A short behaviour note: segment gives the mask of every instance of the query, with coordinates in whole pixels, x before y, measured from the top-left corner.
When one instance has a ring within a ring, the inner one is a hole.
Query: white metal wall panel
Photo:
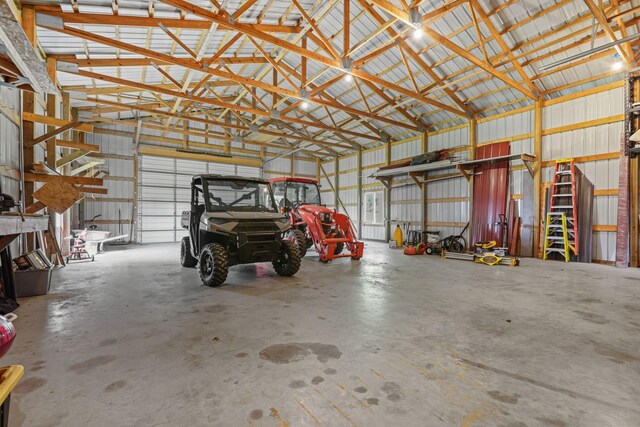
[[[420,137],[415,139],[401,144],[392,145],[391,150],[391,160],[394,161],[398,160],[405,159],[416,156],[422,153],[422,142]]]
[[[515,136],[533,133],[534,129],[534,111],[526,111],[517,114],[493,120],[482,122],[477,125],[477,134],[478,144],[494,141],[496,142],[502,139],[506,140]]]
[[[434,135],[428,137],[428,147],[429,151],[433,151],[446,148],[451,148],[469,145],[469,127],[465,125],[465,127],[447,132],[445,132]]]
[[[79,218],[80,222],[90,219],[97,215],[102,215],[99,219],[112,222],[105,224],[100,224],[99,228],[110,231],[112,236],[124,234],[131,235],[131,220],[133,213],[133,200],[134,188],[133,177],[134,173],[133,162],[133,138],[103,133],[89,133],[84,135],[88,144],[94,144],[100,146],[100,152],[109,155],[121,156],[117,158],[104,158],[104,163],[102,167],[107,173],[103,185],[108,191],[106,195],[87,195],[82,203],[84,204],[84,218]],[[112,126],[105,126],[104,130],[131,131],[129,129]],[[113,202],[108,199],[129,199],[129,202]]]
[[[0,165],[8,169],[15,171],[19,171],[20,165],[20,128],[11,120],[0,112]],[[0,101],[18,118],[20,114],[20,91],[2,86],[0,86]],[[10,195],[19,201],[20,189],[19,181],[9,176],[0,175],[0,191]],[[18,254],[18,242],[14,241],[11,247],[14,255]]]
[[[562,158],[573,158],[599,154],[616,153],[620,148],[620,135],[623,130],[623,122],[615,122],[544,136],[542,140],[542,161],[550,161]],[[615,88],[610,90],[546,107],[543,110],[543,129],[554,128],[582,123],[581,122],[607,118],[623,114],[623,88]],[[617,189],[619,176],[619,159],[611,159],[581,163],[576,165],[594,185],[595,190]],[[594,202],[594,225],[617,225],[617,196],[596,196]],[[592,256],[595,260],[610,261],[615,260],[615,232],[593,232]],[[542,177],[543,182],[551,182],[553,178],[553,166],[543,168]]]
[[[624,113],[623,100],[623,88],[619,87],[606,91],[548,106],[543,109],[543,129],[549,129],[622,114]]]
[[[199,174],[212,174],[235,175],[251,177],[260,177],[260,169],[256,167],[240,166],[212,163],[192,160],[176,159],[148,156],[141,156],[139,161],[138,182],[139,186],[138,193],[139,200],[138,215],[139,224],[138,233],[140,243],[172,242],[181,240],[188,232],[181,227],[181,212],[190,209],[190,187],[192,176]]]

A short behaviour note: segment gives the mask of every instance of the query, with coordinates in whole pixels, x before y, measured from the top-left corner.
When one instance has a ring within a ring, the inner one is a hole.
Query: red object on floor
[[[499,214],[506,214],[507,198],[509,191],[509,160],[503,160],[494,162],[482,163],[476,167],[474,178],[472,232],[470,243],[473,247],[475,242],[486,241],[493,241],[500,242],[500,227],[494,224],[499,221]],[[500,142],[476,148],[476,160],[510,155],[510,142]]]
[[[16,316],[12,314],[9,314],[4,316],[0,316],[0,357],[4,356],[8,351],[12,345],[15,338],[16,334],[15,328],[11,322]]]

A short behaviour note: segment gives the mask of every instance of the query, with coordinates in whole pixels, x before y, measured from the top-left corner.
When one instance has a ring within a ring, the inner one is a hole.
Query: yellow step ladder
[[[567,216],[563,213],[548,213],[546,219],[546,224],[544,246],[544,255],[543,259],[547,260],[549,255],[553,253],[559,253],[564,257],[565,262],[569,262],[571,254],[577,255],[574,241],[574,237],[568,229],[567,224]]]

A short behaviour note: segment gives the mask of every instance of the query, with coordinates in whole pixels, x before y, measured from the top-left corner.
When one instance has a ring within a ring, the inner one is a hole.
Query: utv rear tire
[[[226,249],[221,244],[212,243],[204,246],[200,254],[199,269],[199,275],[204,285],[211,287],[219,286],[225,282],[228,274],[228,257]]]
[[[196,266],[198,262],[196,258],[192,256],[190,249],[190,241],[189,237],[183,237],[181,242],[180,255],[180,261],[182,266],[192,268]]]
[[[277,255],[272,264],[274,269],[278,275],[288,277],[292,276],[299,270],[301,262],[300,253],[297,246],[291,240],[283,240]]]
[[[341,254],[344,249],[345,244],[343,243],[345,242],[337,242],[334,251],[334,255],[337,255]],[[338,238],[344,238],[344,234],[342,232],[338,232],[335,237]]]
[[[301,258],[305,256],[307,251],[307,243],[304,231],[297,229],[290,230],[289,239],[296,244],[300,253]]]

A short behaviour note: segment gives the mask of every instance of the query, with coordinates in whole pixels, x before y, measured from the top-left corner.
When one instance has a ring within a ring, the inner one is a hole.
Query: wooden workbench
[[[0,260],[2,264],[2,278],[4,286],[4,292],[6,297],[16,300],[17,298],[15,290],[14,278],[10,245],[13,240],[23,233],[35,232],[47,230],[49,220],[48,216],[43,215],[33,216],[25,216],[24,219],[14,213],[7,215],[0,215]]]

